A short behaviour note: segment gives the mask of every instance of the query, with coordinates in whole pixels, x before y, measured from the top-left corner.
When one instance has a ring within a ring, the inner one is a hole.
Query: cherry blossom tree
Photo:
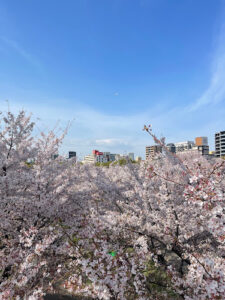
[[[151,135],[155,142],[163,147],[165,153],[157,155],[151,160],[137,164],[128,163],[124,166],[112,165],[108,168],[83,165],[59,157],[53,161],[52,155],[57,153],[67,130],[58,138],[52,130],[36,139],[31,136],[34,125],[23,110],[16,116],[10,113],[1,118],[0,163],[0,258],[0,299],[42,299],[46,293],[53,293],[60,289],[71,294],[89,296],[98,299],[222,299],[225,293],[224,258],[224,246],[225,234],[224,225],[225,161],[220,159],[211,159],[196,155],[180,157],[169,152],[165,146],[165,139],[158,140],[149,127],[145,126],[144,130]]]

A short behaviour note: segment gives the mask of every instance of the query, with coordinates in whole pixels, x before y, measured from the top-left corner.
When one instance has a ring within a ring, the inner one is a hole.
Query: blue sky
[[[62,154],[73,149],[81,157],[95,149],[117,153],[133,152],[144,157],[145,146],[154,144],[152,140],[142,129],[144,124],[152,124],[154,132],[160,137],[166,136],[166,142],[174,142],[192,140],[197,136],[208,136],[211,150],[214,150],[214,133],[225,128],[225,1],[221,0],[71,0],[64,1],[57,0],[0,0],[0,111],[6,111],[8,106],[5,99],[9,100],[10,109],[15,112],[23,108],[28,112],[32,112],[34,119],[39,117],[38,128],[45,130],[52,129],[59,119],[63,129],[69,120],[74,120],[62,149]]]

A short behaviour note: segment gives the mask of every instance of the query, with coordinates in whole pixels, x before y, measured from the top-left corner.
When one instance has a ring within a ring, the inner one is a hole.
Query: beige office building
[[[150,158],[155,157],[153,156],[157,153],[162,153],[162,146],[158,145],[154,145],[152,146],[146,146],[146,160],[148,160]]]

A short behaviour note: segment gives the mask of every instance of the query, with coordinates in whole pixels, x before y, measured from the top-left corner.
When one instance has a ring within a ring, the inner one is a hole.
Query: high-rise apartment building
[[[162,146],[158,145],[154,145],[152,146],[146,146],[146,160],[149,158],[155,157],[153,156],[157,153],[162,153]]]
[[[215,155],[216,157],[220,157],[225,156],[225,131],[221,131],[217,133],[215,133]]]

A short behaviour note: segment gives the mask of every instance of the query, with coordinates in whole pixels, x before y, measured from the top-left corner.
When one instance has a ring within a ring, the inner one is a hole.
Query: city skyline
[[[24,0],[14,3],[4,0],[0,4],[0,111],[7,111],[9,105],[13,113],[23,108],[28,112],[32,112],[34,120],[40,118],[36,131],[52,129],[59,119],[61,128],[65,128],[68,121],[73,121],[61,151],[65,153],[73,150],[77,152],[78,157],[87,155],[91,149],[100,149],[114,153],[134,152],[138,156],[145,157],[145,146],[154,144],[152,138],[142,131],[144,124],[153,124],[153,130],[158,137],[166,136],[166,143],[173,143],[193,139],[198,136],[208,136],[210,150],[215,149],[214,134],[225,129],[225,99],[225,1],[200,0],[196,1],[138,0],[87,1],[44,1],[32,2]]]
[[[195,139],[190,141],[181,141],[173,143],[166,143],[165,141],[165,146],[169,147],[169,149],[171,146],[174,147],[174,150],[175,151],[169,150],[173,152],[176,152],[175,150],[177,147],[179,148],[179,144],[183,146],[183,145],[188,143],[195,147],[198,146],[203,146],[201,145],[207,146],[207,152],[212,152],[216,153],[216,147],[218,147],[218,141],[217,141],[219,133],[220,134],[222,134],[223,140],[223,152],[225,151],[224,146],[225,140],[224,142],[224,137],[225,131],[222,131],[214,133],[214,148],[209,148],[208,137],[195,137]],[[159,147],[162,148],[162,147],[155,143],[153,144],[145,145],[145,159],[148,155],[147,152],[151,151],[148,149],[147,151],[147,148]],[[125,156],[129,156],[129,150],[124,152],[122,153],[117,152],[113,154],[118,155]],[[92,152],[109,153],[111,151],[107,152],[97,149],[92,149]],[[80,156],[78,158],[80,160],[83,158]],[[84,157],[87,155],[91,154],[89,153],[84,156]],[[135,156],[135,153],[131,153],[134,154]],[[177,151],[179,152],[181,150]],[[90,153],[90,148],[89,151]]]

